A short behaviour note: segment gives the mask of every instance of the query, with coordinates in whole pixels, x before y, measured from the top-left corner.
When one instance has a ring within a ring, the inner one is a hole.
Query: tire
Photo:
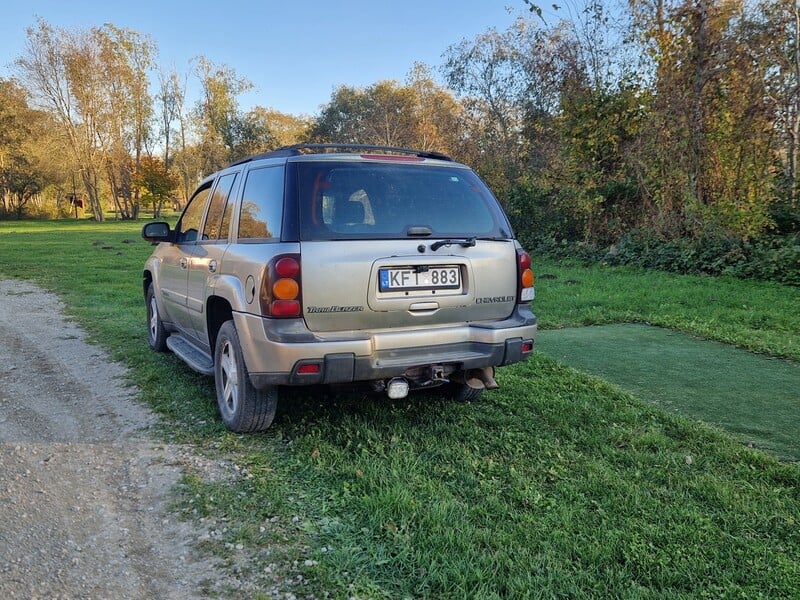
[[[471,387],[464,383],[452,382],[446,385],[446,396],[450,399],[456,402],[469,402],[478,401],[481,397],[483,393],[484,389],[476,389]]]
[[[227,427],[232,431],[239,433],[255,432],[267,429],[274,419],[278,400],[278,388],[272,387],[261,390],[256,389],[251,383],[243,355],[237,331],[232,320],[224,322],[218,333],[215,346],[214,361],[214,371],[217,400],[220,416]]]
[[[165,352],[167,348],[166,342],[168,334],[164,326],[159,313],[152,282],[148,287],[146,295],[147,320],[148,328],[148,343],[151,349],[158,352]]]

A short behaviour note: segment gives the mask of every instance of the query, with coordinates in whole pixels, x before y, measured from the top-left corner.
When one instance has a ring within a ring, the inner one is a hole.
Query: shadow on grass
[[[599,377],[644,400],[665,409],[698,419],[729,431],[746,443],[769,452],[782,460],[800,461],[800,365],[794,362],[766,357],[720,343],[700,340],[679,332],[638,324],[611,325],[540,331],[537,338],[537,349],[568,365]]]

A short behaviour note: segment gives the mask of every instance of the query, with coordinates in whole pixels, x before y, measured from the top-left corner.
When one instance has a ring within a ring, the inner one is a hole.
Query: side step
[[[186,338],[178,334],[171,334],[166,341],[167,347],[190,367],[201,374],[214,376],[213,358]]]

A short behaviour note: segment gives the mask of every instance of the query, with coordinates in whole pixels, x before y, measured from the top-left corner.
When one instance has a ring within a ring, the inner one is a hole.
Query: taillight
[[[288,254],[275,257],[267,264],[262,281],[260,293],[260,302],[262,315],[277,318],[293,318],[300,317],[302,313],[300,254]]]
[[[525,303],[534,300],[534,287],[535,279],[533,271],[531,268],[532,263],[530,255],[522,249],[517,249],[518,263],[518,303]]]

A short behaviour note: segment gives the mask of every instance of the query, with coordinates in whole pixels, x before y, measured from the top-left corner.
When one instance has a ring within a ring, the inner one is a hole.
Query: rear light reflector
[[[533,351],[533,341],[531,340],[524,340],[522,343],[522,353],[524,354],[529,353]]]
[[[314,363],[300,364],[296,370],[296,374],[318,374],[321,372],[321,368],[319,364]]]

